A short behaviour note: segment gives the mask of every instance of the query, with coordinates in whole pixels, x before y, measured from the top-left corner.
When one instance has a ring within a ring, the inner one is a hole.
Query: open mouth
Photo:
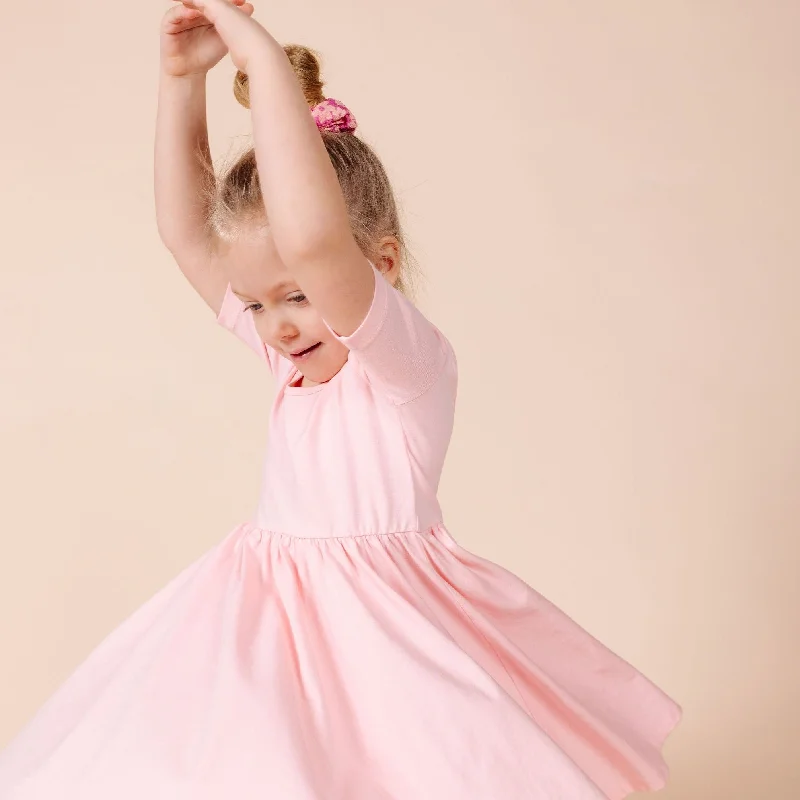
[[[308,358],[312,353],[316,351],[321,344],[321,341],[310,347],[290,354],[292,359],[297,360],[304,360]]]

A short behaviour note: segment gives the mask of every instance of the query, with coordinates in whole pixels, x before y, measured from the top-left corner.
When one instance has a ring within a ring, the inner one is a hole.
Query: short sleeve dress
[[[661,789],[668,777],[662,744],[682,716],[678,703],[513,573],[462,548],[445,526],[436,493],[452,431],[457,385],[457,361],[448,339],[375,269],[373,305],[356,332],[340,339],[350,351],[344,367],[328,383],[304,388],[294,367],[259,339],[252,315],[228,288],[217,320],[251,348],[277,381],[260,495],[254,513],[117,627],[86,659],[0,755],[0,800],[350,800],[620,800],[632,792]]]

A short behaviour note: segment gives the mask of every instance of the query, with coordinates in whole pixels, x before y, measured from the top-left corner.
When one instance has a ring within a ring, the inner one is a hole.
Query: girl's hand
[[[246,73],[249,60],[256,57],[275,41],[259,23],[251,18],[252,7],[247,11],[248,4],[241,5],[237,0],[180,0],[187,10],[200,13],[204,19],[211,23],[226,46],[236,67]]]
[[[191,75],[204,75],[218,63],[228,53],[228,47],[210,18],[195,6],[189,3],[173,6],[164,16],[161,29],[161,56],[162,68],[167,74],[178,77],[185,77]],[[239,16],[246,21],[254,10],[253,5],[243,0],[223,0]]]

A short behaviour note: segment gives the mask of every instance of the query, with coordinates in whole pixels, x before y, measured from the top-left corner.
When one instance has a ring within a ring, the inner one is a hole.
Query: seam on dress
[[[301,541],[336,541],[355,540],[376,537],[397,537],[407,535],[423,535],[434,529],[439,523],[435,523],[423,530],[413,529],[405,529],[396,531],[363,533],[357,534],[348,534],[332,536],[318,536],[308,537],[260,527],[253,522],[243,523],[243,525],[249,525],[251,530],[274,536],[284,537],[292,540]]]

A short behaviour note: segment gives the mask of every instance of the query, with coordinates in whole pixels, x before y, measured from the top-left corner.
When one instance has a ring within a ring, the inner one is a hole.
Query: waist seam
[[[322,536],[305,536],[277,530],[264,528],[258,525],[252,519],[242,523],[242,527],[257,533],[272,537],[285,538],[300,541],[328,541],[362,539],[381,537],[393,537],[407,535],[425,535],[443,527],[443,520],[438,521],[420,529],[404,529],[392,531],[385,531]]]

